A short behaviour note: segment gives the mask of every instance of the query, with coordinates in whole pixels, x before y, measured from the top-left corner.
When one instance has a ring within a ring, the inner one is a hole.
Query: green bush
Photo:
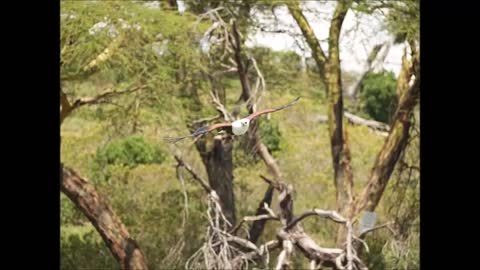
[[[366,113],[372,118],[378,121],[389,123],[396,107],[396,82],[395,75],[391,72],[384,72],[380,73],[371,73],[366,76],[362,83],[361,98],[363,110]]]
[[[263,143],[267,146],[268,150],[271,152],[279,151],[280,149],[280,143],[282,136],[282,135],[279,128],[278,123],[272,120],[263,119],[263,120],[259,122],[260,133],[262,138]]]
[[[160,148],[145,142],[143,137],[136,136],[133,136],[114,141],[104,147],[98,149],[95,158],[96,163],[100,165],[119,165],[123,166],[134,167],[140,164],[154,164],[152,163],[160,164],[165,160],[166,156]]]

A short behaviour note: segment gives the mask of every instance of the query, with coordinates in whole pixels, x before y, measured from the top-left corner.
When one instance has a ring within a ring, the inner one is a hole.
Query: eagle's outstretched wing
[[[180,137],[167,137],[163,138],[168,142],[171,143],[175,143],[183,139],[190,137],[197,137],[216,129],[226,127],[230,127],[231,125],[231,123],[219,123],[199,128],[193,133],[192,134]]]
[[[289,103],[280,107],[272,109],[267,109],[260,111],[258,111],[252,114],[247,117],[250,120],[252,120],[256,118],[261,115],[269,113],[278,111],[289,107],[292,106],[297,103],[300,98],[300,96],[296,98],[296,99]]]

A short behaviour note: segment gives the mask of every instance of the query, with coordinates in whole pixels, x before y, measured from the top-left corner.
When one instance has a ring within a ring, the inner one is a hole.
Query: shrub
[[[396,107],[396,80],[394,74],[391,72],[384,72],[380,73],[371,73],[366,76],[362,83],[361,98],[363,110],[366,113],[372,118],[378,121],[389,123]]]
[[[261,134],[263,143],[264,143],[270,152],[280,151],[280,141],[282,137],[282,135],[279,128],[278,123],[272,120],[262,119],[263,120],[259,122],[260,134]]]
[[[155,163],[160,164],[165,160],[166,156],[161,150],[161,149],[144,141],[143,137],[135,136],[125,138],[115,141],[97,150],[95,161],[100,165],[119,165],[131,167],[134,167],[140,164],[151,164]]]

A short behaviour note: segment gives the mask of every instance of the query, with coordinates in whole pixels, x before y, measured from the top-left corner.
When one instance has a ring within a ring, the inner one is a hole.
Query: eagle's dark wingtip
[[[293,100],[293,101],[289,103],[290,106],[296,104],[301,97],[302,96],[298,96],[298,97]]]
[[[173,144],[185,138],[183,137],[178,138],[170,137],[163,137],[163,139],[165,142]]]

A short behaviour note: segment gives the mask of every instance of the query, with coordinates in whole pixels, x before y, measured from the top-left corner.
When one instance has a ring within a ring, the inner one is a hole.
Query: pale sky
[[[347,14],[343,24],[340,39],[340,57],[342,65],[342,69],[348,71],[361,71],[366,62],[368,54],[375,45],[384,42],[392,38],[384,29],[383,31],[381,17],[377,15],[355,14],[350,10]],[[298,46],[294,38],[289,34],[302,34],[286,7],[276,8],[277,21],[254,11],[252,13],[262,25],[263,23],[268,30],[286,30],[290,33],[267,33],[259,31],[248,38],[245,44],[250,47],[257,46],[268,47],[276,51],[294,51],[301,55],[304,53]],[[323,50],[327,53],[328,47],[328,43],[324,40],[328,38],[328,34],[330,22],[336,3],[332,1],[319,2],[315,1],[305,1],[303,4],[304,13],[315,34],[320,43]],[[400,44],[391,47],[385,60],[384,67],[386,70],[393,71],[397,77],[401,66],[401,58],[404,45]],[[305,56],[310,57],[309,47],[305,44],[300,45],[306,49]],[[180,12],[184,10],[183,0],[178,2]],[[304,40],[300,35],[297,39],[300,43]]]

